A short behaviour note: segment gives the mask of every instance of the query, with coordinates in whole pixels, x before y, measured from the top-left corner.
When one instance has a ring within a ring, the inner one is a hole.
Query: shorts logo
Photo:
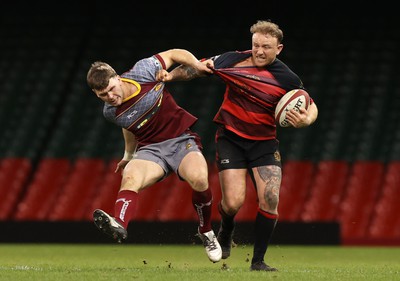
[[[274,157],[276,161],[281,161],[281,157],[279,151],[275,151],[274,153]]]
[[[230,160],[228,159],[223,159],[219,162],[222,164],[229,164],[230,162]]]
[[[191,143],[187,143],[186,146],[186,150],[189,150],[192,146],[192,144]]]

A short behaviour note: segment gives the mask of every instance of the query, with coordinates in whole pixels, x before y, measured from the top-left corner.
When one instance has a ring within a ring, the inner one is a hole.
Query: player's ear
[[[279,55],[282,50],[284,46],[283,44],[278,44],[277,49],[277,55]]]

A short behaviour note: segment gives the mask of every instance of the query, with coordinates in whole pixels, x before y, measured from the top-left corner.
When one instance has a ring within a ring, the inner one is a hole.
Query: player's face
[[[276,59],[277,55],[282,51],[283,45],[278,43],[277,37],[272,37],[271,35],[267,34],[258,33],[254,33],[252,37],[252,56],[254,64],[258,67],[262,67],[270,64]]]
[[[108,86],[104,89],[99,91],[95,90],[94,91],[97,96],[102,100],[107,103],[111,104],[113,106],[117,106],[121,105],[124,97],[123,96],[123,92],[121,86],[121,82],[119,78],[120,77],[112,77],[109,81],[109,82]]]

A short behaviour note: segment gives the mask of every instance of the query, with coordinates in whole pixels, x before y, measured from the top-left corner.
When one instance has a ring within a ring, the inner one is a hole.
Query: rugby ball
[[[279,126],[284,127],[291,127],[291,125],[286,119],[286,114],[288,110],[294,109],[298,112],[300,108],[308,109],[310,102],[310,96],[305,90],[301,89],[295,89],[288,92],[284,95],[282,97],[277,104],[275,111],[275,116],[276,122]]]

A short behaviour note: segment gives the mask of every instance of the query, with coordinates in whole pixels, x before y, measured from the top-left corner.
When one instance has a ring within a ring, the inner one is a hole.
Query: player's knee
[[[202,169],[198,169],[196,170],[191,170],[187,173],[183,175],[181,175],[190,185],[194,190],[199,191],[203,191],[208,189],[208,175],[207,170]]]
[[[194,190],[199,191],[204,191],[208,189],[208,178],[204,176],[198,175],[191,177],[188,181],[190,185],[191,185]]]
[[[225,198],[224,201],[224,206],[226,209],[226,213],[232,215],[237,213],[243,205],[244,203],[244,198],[243,200],[240,198]]]
[[[272,196],[268,198],[269,199],[263,202],[260,200],[259,204],[259,208],[266,211],[274,213],[277,212],[278,208],[279,200],[278,196]]]

